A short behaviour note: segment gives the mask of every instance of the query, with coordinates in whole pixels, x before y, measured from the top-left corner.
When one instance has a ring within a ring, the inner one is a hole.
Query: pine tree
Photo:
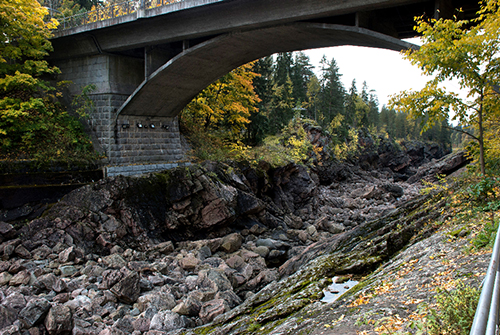
[[[345,89],[340,80],[339,68],[333,58],[329,63],[324,55],[321,61],[321,90],[318,103],[318,122],[324,126],[328,126],[335,117],[340,114],[344,115],[345,111],[344,107],[345,95]]]
[[[369,125],[371,125],[378,128],[379,126],[379,110],[378,99],[374,91],[370,91],[372,92],[370,95],[368,104],[369,106],[369,110],[368,119]]]
[[[293,86],[293,97],[298,107],[302,107],[302,104],[307,102],[307,95],[308,83],[311,79],[314,74],[312,70],[314,67],[310,63],[310,59],[305,53],[301,52],[297,52],[295,55],[293,64],[291,68],[291,73],[290,75]]]
[[[358,96],[355,78],[351,83],[351,87],[350,87],[348,95],[346,97],[345,113],[346,119],[345,119],[348,124],[354,127],[356,126],[356,107]]]
[[[251,113],[250,120],[251,122],[248,126],[246,140],[247,144],[258,144],[264,139],[265,134],[269,132],[269,120],[273,91],[273,69],[274,63],[272,55],[260,59],[256,61],[252,70],[257,76],[253,80],[254,89],[260,100],[257,105],[258,111]]]
[[[290,77],[287,78],[283,85],[274,84],[273,89],[273,95],[271,105],[271,110],[269,118],[270,124],[270,133],[275,134],[282,130],[284,126],[286,126],[292,118],[294,114],[293,108],[295,107],[293,96],[293,90],[292,83]]]
[[[307,84],[307,103],[305,107],[307,108],[309,114],[309,118],[315,120],[317,123],[318,119],[318,106],[320,98],[321,90],[321,85],[317,77],[313,74],[308,83]]]
[[[286,52],[284,53],[279,53],[277,56],[275,66],[274,68],[273,83],[278,86],[282,86],[286,84],[287,80],[291,78],[292,67],[293,63],[293,54],[290,52]]]

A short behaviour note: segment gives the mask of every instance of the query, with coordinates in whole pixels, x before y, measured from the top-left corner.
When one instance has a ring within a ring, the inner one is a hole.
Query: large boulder
[[[167,332],[171,331],[185,327],[185,322],[183,318],[178,314],[174,312],[170,311],[163,311],[156,314],[152,319],[150,325],[150,330],[155,330]]]
[[[44,322],[45,327],[50,335],[64,335],[71,334],[73,327],[73,323],[72,314],[70,308],[66,306],[62,305],[55,305],[50,309]]]
[[[241,235],[237,233],[233,233],[223,237],[222,242],[220,249],[227,253],[231,253],[236,251],[241,247],[243,239]]]
[[[137,301],[140,294],[140,278],[137,272],[132,271],[122,279],[110,289],[112,293],[116,295],[117,298],[127,304],[132,304]]]
[[[465,151],[460,151],[444,157],[436,161],[432,161],[420,167],[415,175],[411,176],[408,180],[409,183],[419,182],[417,181],[423,180],[431,182],[437,181],[439,175],[448,175],[456,171],[470,163],[471,159],[470,158]]]
[[[49,310],[51,306],[49,302],[46,299],[40,298],[29,301],[25,308],[22,309],[19,314],[19,319],[26,328],[30,328],[42,321]]]

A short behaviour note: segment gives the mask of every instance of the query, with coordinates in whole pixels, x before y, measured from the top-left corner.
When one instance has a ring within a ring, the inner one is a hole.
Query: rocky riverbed
[[[311,169],[292,164],[275,169],[263,163],[258,167],[207,163],[140,177],[120,177],[109,178],[73,191],[45,212],[43,216],[27,223],[0,223],[1,242],[0,253],[0,334],[154,334],[197,333],[228,334],[256,333],[291,334],[293,329],[314,330],[301,325],[309,313],[325,309],[325,304],[319,301],[334,275],[364,275],[387,261],[416,236],[428,237],[434,229],[425,227],[425,222],[435,217],[437,212],[424,205],[428,198],[419,195],[421,184],[413,180],[402,181],[402,167],[396,173],[394,167],[360,168],[356,165],[332,164]],[[422,167],[413,174],[423,177],[452,171],[465,162],[464,158],[454,158]]]

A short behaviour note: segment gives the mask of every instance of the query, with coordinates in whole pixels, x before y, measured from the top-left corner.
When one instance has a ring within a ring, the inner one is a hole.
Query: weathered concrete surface
[[[133,14],[56,33],[56,39],[53,40],[56,57],[72,57],[83,54],[98,53],[99,49],[105,52],[114,52],[184,40],[217,35],[237,31],[250,30],[308,20],[321,20],[325,22],[359,26],[400,38],[408,37],[415,34],[412,29],[415,15],[434,16],[438,8],[441,15],[452,16],[454,8],[462,7],[467,12],[467,5],[474,4],[477,8],[477,1],[464,2],[460,1],[446,1],[446,6],[442,6],[443,1],[426,0],[352,0],[348,1],[338,0],[264,0],[210,1],[190,0],[175,4],[138,12]],[[78,41],[73,39],[75,34],[80,36]],[[86,33],[92,30],[92,35]]]
[[[237,67],[251,61],[274,53],[305,49],[344,45],[353,45],[384,48],[398,51],[416,46],[391,37],[362,28],[345,26],[314,23],[296,23],[276,27],[229,34],[217,37],[188,49],[161,67],[144,81],[127,100],[118,112],[120,115],[175,116],[201,91],[212,82]]]

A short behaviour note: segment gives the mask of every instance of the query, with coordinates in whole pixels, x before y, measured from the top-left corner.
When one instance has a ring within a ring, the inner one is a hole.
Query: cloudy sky
[[[404,90],[412,89],[417,90],[421,89],[429,79],[421,74],[420,69],[413,65],[407,60],[404,59],[399,52],[389,50],[374,48],[347,46],[337,47],[307,50],[303,51],[310,57],[311,64],[315,66],[315,71],[319,76],[320,61],[324,54],[328,60],[334,58],[339,68],[339,72],[344,86],[347,90],[350,88],[352,80],[355,79],[358,92],[362,89],[363,83],[365,80],[370,90],[374,90],[379,100],[380,107],[388,102],[390,96]],[[451,83],[447,83],[448,88],[454,90],[458,90],[458,85]],[[418,43],[418,40],[408,40],[413,43]]]

